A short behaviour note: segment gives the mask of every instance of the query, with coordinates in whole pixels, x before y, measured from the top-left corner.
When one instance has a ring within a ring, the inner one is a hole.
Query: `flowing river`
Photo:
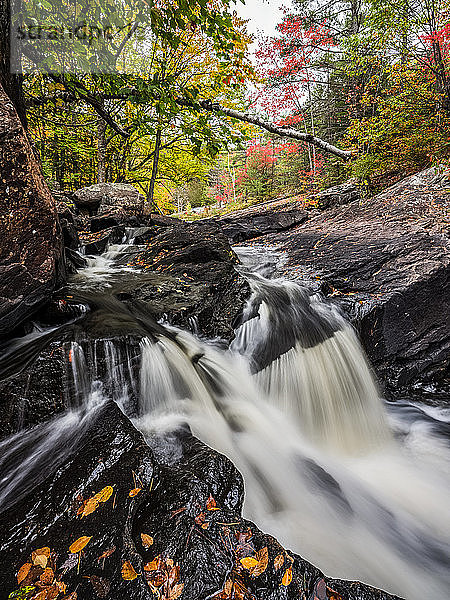
[[[174,463],[181,454],[174,431],[188,424],[196,436],[231,459],[244,476],[246,491],[244,515],[332,577],[357,579],[412,600],[447,597],[450,581],[450,473],[450,411],[407,402],[387,403],[381,397],[354,330],[335,307],[296,282],[276,277],[277,265],[284,258],[272,250],[236,248],[242,264],[240,269],[251,285],[252,294],[231,346],[227,349],[217,340],[207,340],[162,323],[140,339],[137,355],[113,339],[92,340],[90,350],[74,340],[71,347],[71,375],[74,392],[69,411],[47,423],[0,441],[0,511],[13,505],[75,449],[77,440],[87,428],[97,408],[108,398],[115,400],[145,437],[160,462]],[[104,318],[112,319],[120,303],[100,298],[118,278],[140,276],[126,266],[128,253],[137,251],[131,230],[123,244],[111,247],[100,257],[87,257],[88,266],[73,277],[71,285],[89,305],[91,297],[103,306]],[[55,327],[14,341],[4,350],[3,369],[6,374],[17,356],[27,357],[36,342],[55,333]],[[100,375],[97,360],[99,343],[106,367]],[[80,303],[80,314],[87,304]]]

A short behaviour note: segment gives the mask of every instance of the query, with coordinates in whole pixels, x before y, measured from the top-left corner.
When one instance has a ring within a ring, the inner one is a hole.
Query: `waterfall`
[[[46,424],[18,433],[0,443],[0,511],[18,500],[72,452],[98,406],[107,398],[116,401],[142,432],[158,460],[171,464],[183,458],[177,431],[188,426],[198,438],[229,457],[244,476],[246,491],[244,515],[331,576],[361,580],[412,600],[446,597],[450,579],[450,541],[448,412],[425,410],[407,402],[390,406],[382,400],[356,334],[337,309],[299,283],[273,277],[279,254],[240,249],[244,273],[253,291],[230,349],[165,324],[148,326],[141,315],[131,337],[86,336],[71,343],[70,377],[76,401],[67,413]],[[122,245],[111,246],[102,257],[87,257],[88,265],[73,278],[72,284],[83,293],[96,292],[107,322],[130,327],[134,317],[117,301],[101,299],[115,277],[128,277],[127,258],[134,235],[129,231]],[[131,351],[131,340],[140,337]]]

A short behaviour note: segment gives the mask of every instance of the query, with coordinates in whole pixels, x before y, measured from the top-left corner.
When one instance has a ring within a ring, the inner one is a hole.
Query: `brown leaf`
[[[143,488],[133,488],[129,493],[129,497],[133,497],[137,495],[141,490]]]
[[[280,554],[276,556],[274,560],[274,568],[276,572],[278,570],[283,566],[284,562],[284,555],[282,554]]]
[[[115,552],[116,548],[117,547],[113,546],[105,551],[99,556],[97,560],[98,562],[109,557],[110,556]]]
[[[58,597],[59,593],[59,590],[57,586],[55,585],[50,586],[52,587],[47,587],[46,590],[47,591],[46,600],[54,600]]]
[[[208,511],[210,511],[221,510],[217,507],[216,502],[212,495],[210,495],[206,503],[206,507]]]
[[[177,582],[179,578],[180,573],[180,569],[179,565],[174,565],[170,570],[168,579],[169,583],[169,585],[171,585]]]
[[[175,600],[181,596],[184,586],[184,584],[177,584],[173,586],[173,587],[170,591],[167,597],[168,599],[169,600]]]
[[[251,572],[252,577],[257,577],[261,575],[267,568],[268,564],[268,548],[264,547],[257,552],[255,556],[257,563],[255,567]]]
[[[146,548],[150,547],[154,542],[153,537],[150,536],[150,535],[143,533],[141,533],[141,535],[142,545]]]
[[[73,553],[74,554],[82,551],[89,542],[92,537],[93,536],[82,536],[79,538],[74,542],[73,542],[69,548],[69,552]]]
[[[94,589],[98,597],[105,598],[108,594],[110,590],[110,583],[108,579],[104,578],[94,575],[90,576],[90,582]]]
[[[32,566],[32,563],[28,562],[21,566],[17,574],[17,579],[19,585],[27,576]]]
[[[121,573],[123,579],[129,581],[133,580],[137,578],[137,574],[131,563],[129,561],[125,561],[122,565]]]
[[[292,567],[290,566],[285,572],[282,579],[282,585],[287,586],[291,583],[292,579]]]
[[[253,557],[246,557],[241,559],[240,558],[240,562],[244,568],[248,570],[252,569],[258,565],[258,561]]]
[[[106,502],[111,496],[113,494],[114,490],[112,486],[105,486],[101,491],[96,494],[95,494],[94,498],[100,503]]]
[[[40,576],[43,572],[44,570],[42,567],[38,566],[33,566],[29,571],[26,577],[22,580],[21,585],[22,587],[32,585],[37,582]]]
[[[54,577],[54,572],[51,568],[47,567],[43,572],[40,577],[39,579],[41,583],[45,585],[49,585],[52,584]]]
[[[93,498],[89,498],[78,511],[77,514],[82,516],[81,517],[81,518],[86,517],[95,511],[98,507],[98,501],[95,497]]]

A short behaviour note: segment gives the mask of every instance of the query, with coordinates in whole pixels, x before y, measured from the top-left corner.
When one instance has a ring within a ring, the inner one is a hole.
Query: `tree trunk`
[[[156,133],[155,146],[153,157],[152,170],[150,182],[146,200],[150,205],[150,211],[154,210],[153,209],[154,199],[154,192],[157,175],[158,169],[159,158],[161,143],[161,130],[162,129],[158,128]]]
[[[97,121],[98,143],[97,155],[98,163],[97,179],[97,183],[106,183],[106,171],[107,167],[106,160],[106,123],[103,118],[99,116]]]
[[[26,129],[27,124],[24,95],[22,86],[23,78],[22,74],[11,73],[11,65],[12,61],[18,67],[21,65],[20,54],[17,48],[13,50],[10,43],[11,23],[11,7],[10,0],[0,0],[0,84],[12,102],[23,125]],[[13,57],[12,52],[15,53]]]

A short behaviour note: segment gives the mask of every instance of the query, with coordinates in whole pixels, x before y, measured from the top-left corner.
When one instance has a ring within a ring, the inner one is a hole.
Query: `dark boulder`
[[[77,226],[79,225],[75,215],[69,207],[65,204],[59,203],[57,207],[58,216],[63,236],[63,243],[65,247],[76,251],[80,247],[80,243]]]
[[[390,395],[413,394],[426,398],[426,387],[435,384],[434,390],[444,392],[448,383],[450,346],[449,300],[450,245],[448,227],[450,187],[434,169],[429,169],[396,184],[373,198],[328,210],[282,236],[271,236],[270,240],[288,253],[287,270],[331,296],[345,309],[360,332],[366,352]]]
[[[122,226],[114,226],[94,233],[84,232],[80,232],[80,243],[84,248],[87,255],[98,255],[104,252],[109,244],[120,243],[125,233],[125,228]]]
[[[74,194],[74,202],[78,208],[92,215],[98,212],[102,213],[111,211],[113,209],[124,209],[127,213],[134,214],[138,214],[143,212],[145,198],[141,195],[135,187],[130,184],[122,183],[99,183],[77,190]]]
[[[142,436],[114,403],[107,403],[78,418],[76,429],[62,429],[59,452],[46,456],[46,468],[36,473],[26,465],[27,472],[17,474],[17,486],[12,486],[3,501],[3,510],[0,516],[0,588],[8,595],[19,587],[16,576],[21,568],[21,586],[35,587],[40,579],[41,589],[56,591],[61,587],[68,598],[75,590],[79,599],[88,600],[99,598],[142,600],[157,597],[167,599],[180,597],[186,600],[234,597],[249,600],[295,599],[300,597],[341,600],[394,600],[393,596],[359,583],[328,579],[318,569],[298,556],[286,551],[275,539],[263,533],[252,523],[242,519],[243,479],[229,460],[192,437],[187,429],[179,431],[176,442],[180,451],[176,461],[157,460]],[[251,576],[239,559],[249,556],[261,557],[260,572]],[[34,430],[33,439],[40,433]]]
[[[1,236],[0,259],[0,336],[4,335],[13,330],[38,309],[65,277],[63,255],[62,235],[57,216],[55,203],[45,182],[27,137],[12,103],[0,87],[0,167],[2,176],[0,182],[0,232]]]
[[[270,207],[262,210],[260,206],[249,209],[233,214],[207,220],[217,224],[232,244],[236,244],[251,239],[259,237],[266,234],[289,230],[307,220],[308,216],[307,211],[296,209],[289,209],[277,210]]]
[[[352,180],[329,188],[317,194],[315,197],[318,206],[321,210],[360,200],[363,196],[362,186],[355,180]]]

